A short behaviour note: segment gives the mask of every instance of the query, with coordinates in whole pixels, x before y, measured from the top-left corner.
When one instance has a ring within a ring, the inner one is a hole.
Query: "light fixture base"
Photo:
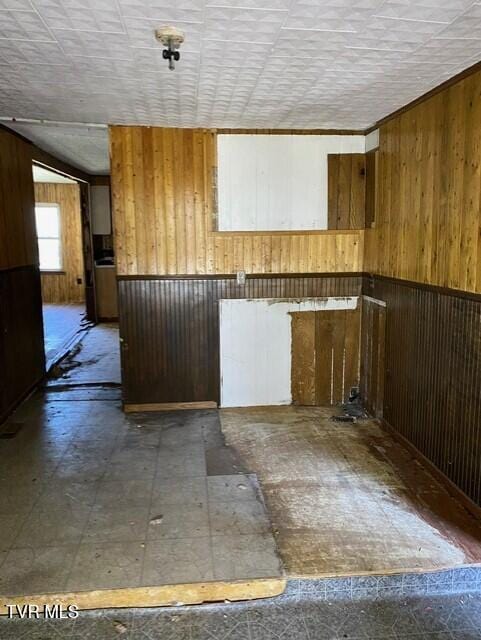
[[[156,40],[162,44],[162,45],[171,49],[178,49],[184,41],[184,33],[178,29],[174,27],[169,26],[165,26],[155,30],[155,34]]]

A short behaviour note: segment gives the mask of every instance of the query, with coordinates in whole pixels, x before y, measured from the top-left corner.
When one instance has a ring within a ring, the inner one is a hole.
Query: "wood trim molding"
[[[227,128],[212,129],[218,134],[239,135],[317,135],[365,135],[365,130],[345,129],[264,129],[249,129],[235,128],[231,129]]]
[[[386,281],[399,285],[409,287],[440,294],[458,297],[463,299],[472,300],[476,302],[481,302],[481,293],[472,292],[435,285],[393,277],[377,274],[363,273],[364,277]]]
[[[218,405],[215,401],[205,401],[201,402],[184,402],[162,403],[130,404],[123,404],[124,413],[143,412],[171,411],[184,410],[194,410],[213,409],[217,409]]]
[[[250,280],[284,278],[290,279],[301,278],[318,278],[322,277],[329,278],[338,278],[367,277],[371,274],[360,272],[309,272],[307,273],[266,273],[246,274],[246,278]],[[137,274],[135,275],[117,275],[117,281],[142,280],[236,280],[236,274],[190,274],[176,275],[178,274],[166,275]]]
[[[223,237],[262,236],[308,236],[331,235],[360,235],[365,229],[320,229],[318,230],[287,230],[277,231],[273,230],[245,231],[211,231],[207,234],[214,237],[225,236]]]

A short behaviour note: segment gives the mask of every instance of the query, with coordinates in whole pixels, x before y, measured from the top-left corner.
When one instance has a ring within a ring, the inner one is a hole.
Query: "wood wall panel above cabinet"
[[[365,225],[366,179],[366,154],[328,154],[328,229],[363,229]]]
[[[214,131],[115,126],[110,128],[113,216],[116,258],[119,275],[231,274],[241,270],[251,273],[353,272],[362,270],[363,246],[363,232],[258,232],[215,232],[215,198],[216,148]]]
[[[40,183],[35,183],[35,200],[39,203],[54,203],[59,205],[60,212],[62,257],[62,273],[56,273],[42,272],[41,276],[42,284],[42,294],[43,302],[52,303],[65,303],[84,302],[85,296],[80,202],[80,192],[78,184]]]
[[[381,127],[377,169],[376,228],[365,232],[366,248],[364,270],[403,279],[481,293],[481,126],[481,72],[478,71],[392,119]]]
[[[38,265],[38,254],[35,227],[31,145],[5,130],[0,128],[0,269],[31,265]]]

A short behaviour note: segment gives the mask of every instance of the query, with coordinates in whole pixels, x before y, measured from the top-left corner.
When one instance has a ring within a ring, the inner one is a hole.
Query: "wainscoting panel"
[[[43,376],[44,368],[43,331],[40,280],[38,267],[28,266],[4,270],[0,270],[0,301],[8,301],[7,305],[0,303],[0,361],[2,365],[0,373],[0,424],[17,404]]]
[[[414,283],[375,276],[364,280],[363,294],[386,301],[384,404],[383,410],[385,421],[412,444],[477,504],[481,504],[481,296],[452,292]]]
[[[181,402],[220,401],[219,326],[219,300],[237,298],[296,298],[361,295],[362,276],[347,274],[342,276],[301,274],[292,276],[249,277],[245,285],[238,285],[235,278],[227,276],[199,277],[119,277],[119,298],[123,393],[124,404]]]

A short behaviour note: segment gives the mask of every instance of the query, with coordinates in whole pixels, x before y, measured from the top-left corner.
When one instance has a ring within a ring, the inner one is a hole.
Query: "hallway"
[[[47,372],[53,364],[65,353],[75,340],[85,323],[85,304],[64,304],[44,303],[42,307],[44,340],[45,350],[46,366]]]

